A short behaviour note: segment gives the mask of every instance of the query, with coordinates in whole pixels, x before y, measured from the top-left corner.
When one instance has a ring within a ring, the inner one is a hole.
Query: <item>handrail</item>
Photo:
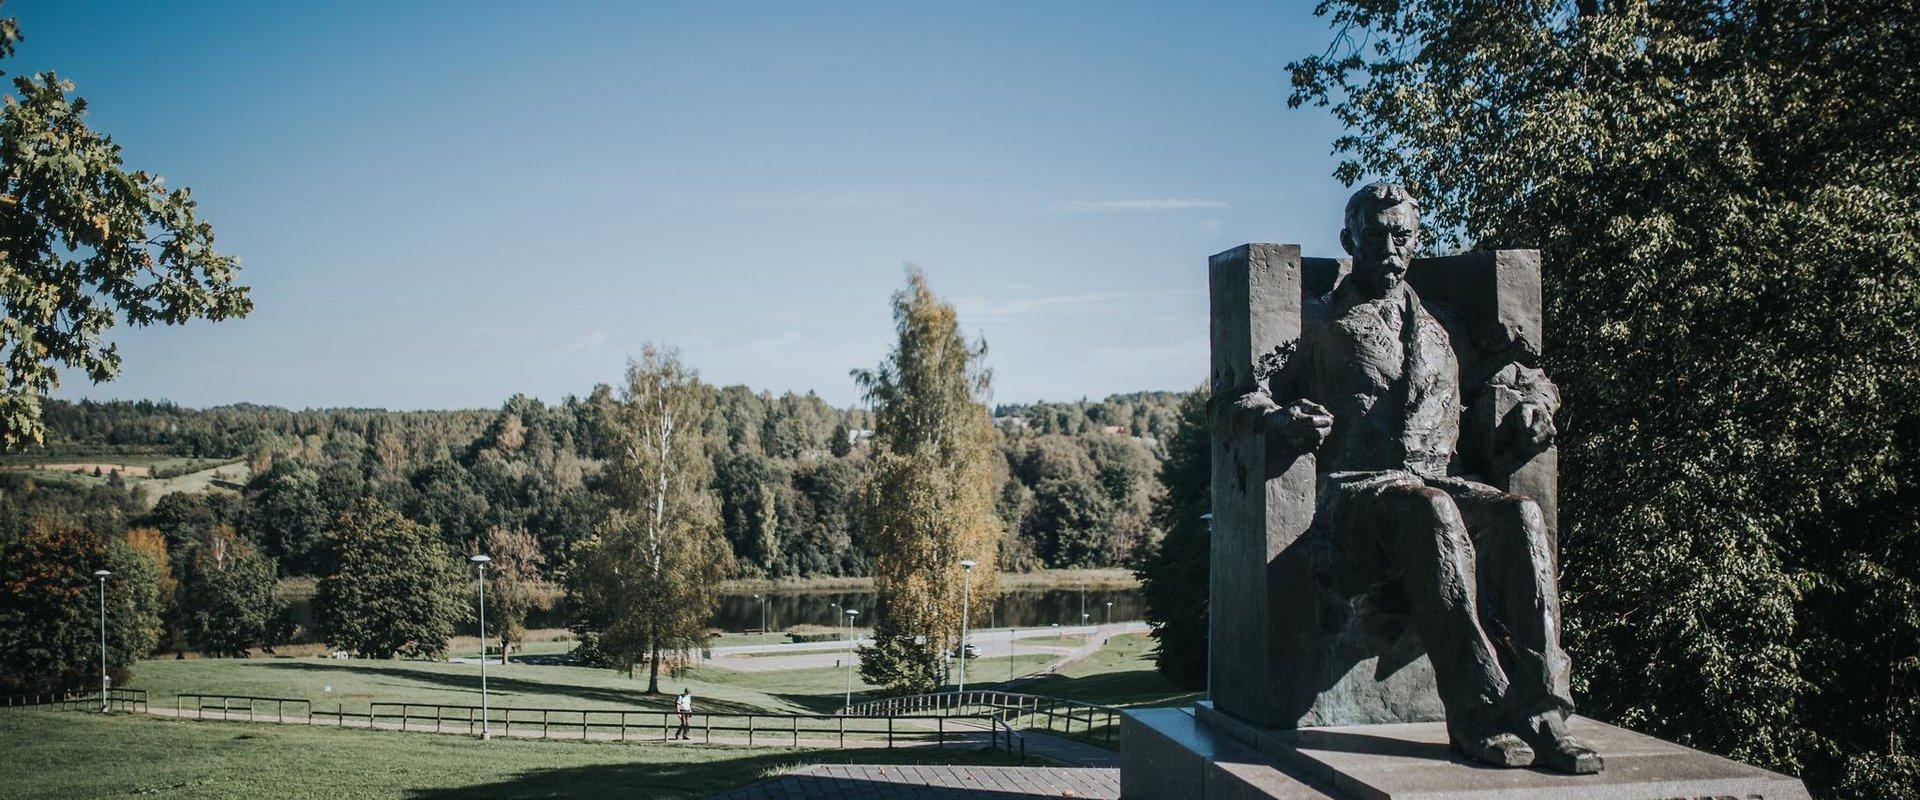
[[[1077,721],[1082,736],[1092,737],[1099,727],[1098,737],[1111,746],[1119,728],[1120,708],[1058,697],[991,690],[969,690],[965,692],[945,692],[876,699],[848,706],[842,712],[860,714],[880,713],[895,716],[908,716],[931,713],[946,716],[964,713],[964,709],[982,707],[998,712],[1010,712],[1009,726],[1018,721],[1027,721],[1026,729],[1033,730],[1043,723],[1047,730],[1073,734]]]

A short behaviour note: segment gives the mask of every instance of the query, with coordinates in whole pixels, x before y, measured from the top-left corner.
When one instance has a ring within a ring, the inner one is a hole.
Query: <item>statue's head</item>
[[[1403,279],[1418,246],[1419,226],[1419,204],[1403,186],[1383,182],[1367,185],[1352,195],[1345,207],[1344,226],[1340,236],[1343,248],[1352,256],[1352,274],[1374,291],[1383,293],[1396,287]]]

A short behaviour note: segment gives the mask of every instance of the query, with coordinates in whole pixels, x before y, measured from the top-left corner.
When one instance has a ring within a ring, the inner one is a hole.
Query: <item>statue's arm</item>
[[[1314,450],[1324,441],[1332,426],[1332,415],[1326,408],[1304,396],[1301,377],[1306,359],[1304,339],[1263,357],[1255,369],[1256,387],[1217,402],[1214,412],[1215,429],[1223,436],[1237,438],[1258,435],[1275,435],[1290,443]],[[1293,398],[1283,405],[1277,398]]]

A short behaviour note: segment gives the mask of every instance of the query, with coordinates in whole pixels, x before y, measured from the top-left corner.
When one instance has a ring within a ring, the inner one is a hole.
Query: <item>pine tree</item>
[[[954,307],[933,294],[922,271],[909,267],[906,287],[892,298],[898,340],[884,363],[874,370],[856,370],[853,374],[873,407],[876,420],[871,459],[859,500],[874,557],[873,573],[878,603],[874,647],[863,650],[861,673],[871,682],[907,692],[932,690],[943,653],[957,644],[962,621],[963,559],[978,562],[971,576],[974,620],[981,619],[997,591],[996,560],[1004,528],[994,512],[999,486],[993,430],[985,403],[991,376],[984,368],[985,344],[969,345],[961,335]]]
[[[1141,581],[1146,620],[1153,626],[1151,636],[1157,641],[1156,664],[1159,671],[1184,688],[1197,688],[1206,684],[1210,566],[1210,526],[1202,517],[1211,511],[1211,434],[1207,419],[1208,393],[1204,387],[1188,395],[1180,407],[1178,426],[1167,444],[1167,456],[1161,467],[1160,480],[1166,491],[1156,501],[1153,514],[1156,524],[1166,531],[1164,538],[1146,553],[1136,572]]]

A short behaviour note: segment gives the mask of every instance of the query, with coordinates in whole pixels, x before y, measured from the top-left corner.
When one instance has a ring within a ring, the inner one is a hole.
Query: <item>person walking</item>
[[[690,689],[683,687],[682,693],[677,696],[675,703],[675,710],[678,714],[679,720],[679,727],[675,735],[675,739],[690,739],[690,720],[693,709]]]

